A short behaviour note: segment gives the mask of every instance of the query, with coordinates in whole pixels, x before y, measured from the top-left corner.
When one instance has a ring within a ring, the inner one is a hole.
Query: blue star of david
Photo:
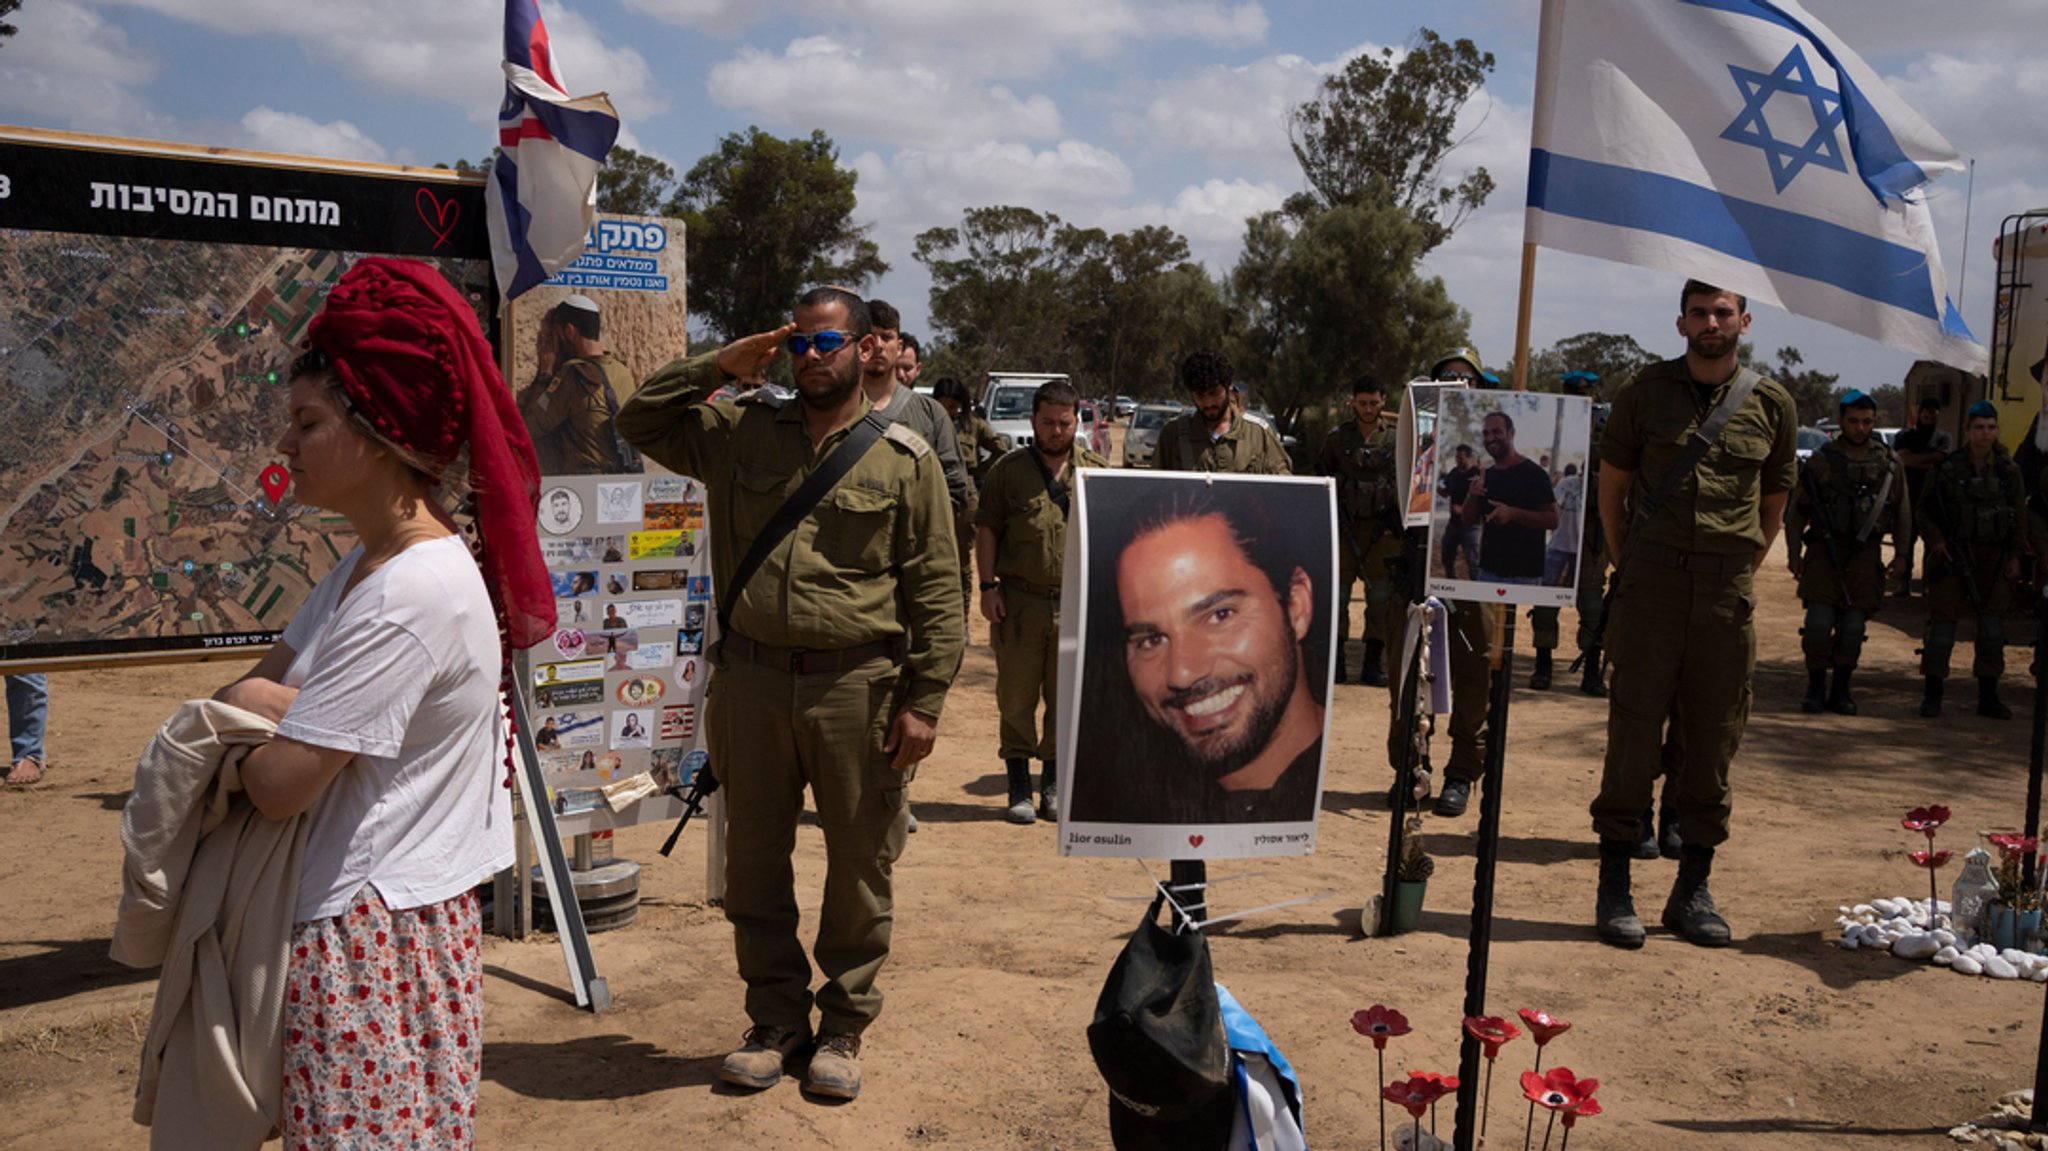
[[[1844,117],[1839,92],[1819,86],[1800,47],[1795,44],[1785,58],[1768,74],[1732,65],[1728,67],[1744,100],[1744,107],[1720,138],[1757,147],[1766,153],[1776,191],[1782,193],[1808,164],[1839,172],[1847,172],[1836,132]],[[1802,145],[1777,139],[1765,117],[1765,107],[1773,96],[1781,93],[1807,99],[1816,126]]]

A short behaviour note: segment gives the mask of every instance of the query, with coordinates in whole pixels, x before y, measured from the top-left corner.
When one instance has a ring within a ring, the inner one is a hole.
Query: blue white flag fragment
[[[578,258],[594,221],[597,174],[621,127],[616,112],[604,94],[572,98],[568,95],[535,0],[506,0],[504,63],[507,85],[499,121],[499,151],[490,165],[486,200],[488,229],[495,273],[502,295],[510,301]]]
[[[1982,373],[1988,359],[1951,302],[1921,186],[1938,174],[1963,168],[1954,149],[1855,54],[1793,0],[1544,0],[1527,214],[1527,239],[1533,243],[1694,277],[1940,362]]]

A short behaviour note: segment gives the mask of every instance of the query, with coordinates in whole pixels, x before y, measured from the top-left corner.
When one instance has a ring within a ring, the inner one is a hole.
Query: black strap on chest
[[[720,589],[718,616],[721,636],[730,631],[730,614],[748,583],[765,561],[884,435],[885,425],[875,413],[871,412],[855,423],[844,440],[776,510],[735,569],[729,588]]]
[[[1056,479],[1035,447],[1028,449],[1030,457],[1035,465],[1044,484],[1048,495],[1061,512],[1064,519],[1069,518],[1069,494],[1065,485]]]

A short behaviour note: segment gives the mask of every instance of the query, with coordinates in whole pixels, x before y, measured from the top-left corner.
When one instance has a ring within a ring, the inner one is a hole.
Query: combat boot
[[[1925,685],[1923,699],[1919,709],[1919,716],[1927,718],[1938,717],[1941,713],[1944,682],[1943,677],[1929,676],[1925,678]]]
[[[848,1100],[857,1098],[862,1082],[859,1060],[862,1039],[852,1035],[821,1033],[809,1066],[803,1087],[809,1094],[825,1098]]]
[[[1547,690],[1551,687],[1553,654],[1551,649],[1540,648],[1535,651],[1534,668],[1528,686],[1533,690]]]
[[[1603,652],[1599,644],[1589,648],[1583,653],[1584,667],[1580,689],[1583,694],[1596,697],[1604,697],[1607,693],[1604,682]]]
[[[1689,844],[1683,847],[1677,877],[1661,918],[1662,924],[1697,945],[1705,947],[1726,947],[1731,941],[1730,927],[1718,914],[1707,886],[1714,854],[1714,848]]]
[[[725,1057],[718,1074],[721,1080],[734,1085],[759,1090],[772,1086],[781,1079],[787,1067],[811,1041],[809,1028],[780,1028],[769,1025],[758,1025],[745,1032],[743,1046]]]
[[[1658,827],[1657,838],[1659,853],[1662,858],[1676,860],[1681,858],[1682,842],[1680,827],[1673,809],[1667,802],[1659,807],[1657,821]]]
[[[1630,887],[1630,845],[1625,841],[1602,838],[1599,848],[1599,879],[1596,900],[1596,932],[1602,941],[1616,947],[1634,949],[1642,947],[1647,935],[1633,905]]]
[[[1342,685],[1349,682],[1349,676],[1342,650],[1342,646],[1340,645],[1338,657],[1335,661],[1334,684]]]
[[[1647,807],[1643,810],[1639,826],[1639,835],[1629,846],[1629,852],[1635,859],[1652,860],[1659,858],[1659,842],[1656,832],[1655,813],[1652,807]]]
[[[1005,817],[1008,822],[1021,825],[1033,824],[1037,817],[1033,804],[1031,780],[1027,758],[1006,759],[1008,806]]]
[[[1858,708],[1850,694],[1850,685],[1853,669],[1845,667],[1836,667],[1833,673],[1832,687],[1829,693],[1826,703],[1827,710],[1833,713],[1848,716],[1858,715]]]
[[[1812,714],[1822,712],[1826,706],[1827,684],[1827,673],[1825,669],[1809,669],[1807,691],[1801,702],[1801,712]]]
[[[1978,677],[1979,695],[1976,713],[1981,716],[2004,720],[2010,720],[2013,714],[2010,708],[1998,698],[1997,689],[1998,681],[1997,677]]]
[[[1039,803],[1037,814],[1041,819],[1052,820],[1057,819],[1057,774],[1055,761],[1047,760],[1044,764],[1040,780]]]
[[[1361,664],[1359,682],[1366,686],[1385,687],[1389,681],[1384,665],[1385,645],[1379,640],[1369,638],[1366,642]]]

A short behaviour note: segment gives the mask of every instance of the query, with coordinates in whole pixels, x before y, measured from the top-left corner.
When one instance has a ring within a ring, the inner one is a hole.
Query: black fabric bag
[[[1110,1091],[1110,1131],[1118,1151],[1224,1151],[1228,1144],[1235,1108],[1228,1051],[1206,938],[1197,931],[1176,935],[1156,923],[1164,896],[1155,898],[1146,916],[1111,968],[1087,1033],[1092,1055]]]

